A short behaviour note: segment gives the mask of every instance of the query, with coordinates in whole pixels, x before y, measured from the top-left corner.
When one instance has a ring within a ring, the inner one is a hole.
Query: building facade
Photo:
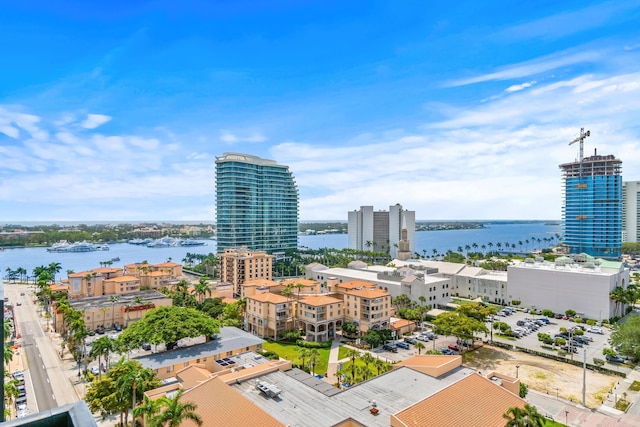
[[[638,238],[640,234],[640,181],[628,181],[623,183],[622,214],[623,215],[622,220],[623,231],[622,240],[624,242],[638,242]]]
[[[547,262],[540,259],[529,259],[525,262],[508,266],[508,300],[521,300],[521,306],[529,308],[544,309],[549,309],[557,313],[563,313],[569,309],[573,309],[583,318],[590,318],[598,321],[622,315],[624,311],[624,307],[617,305],[610,297],[611,292],[618,286],[625,288],[629,285],[629,270],[624,268],[621,262],[601,260],[596,260],[577,263],[567,257],[562,257],[553,262]]]
[[[298,191],[294,178],[288,167],[272,161],[245,154],[226,153],[215,160],[216,180],[216,206],[217,246],[219,251],[234,248],[245,247],[249,249],[276,252],[297,248],[298,216],[299,205]]]
[[[278,340],[278,334],[293,329],[293,311],[294,303],[291,299],[281,295],[272,293],[266,291],[262,293],[257,293],[246,298],[246,328],[248,332],[263,337],[269,337]]]
[[[409,250],[412,254],[415,250],[415,211],[404,210],[400,204],[389,206],[389,211],[374,211],[372,206],[361,206],[360,210],[348,212],[348,234],[349,248],[364,251],[372,251],[389,252],[392,258],[397,258],[400,243],[403,238],[402,231],[405,227],[407,231],[406,240],[409,244]]]
[[[593,156],[587,157],[582,160],[559,165],[562,170],[563,190],[563,201],[562,210],[564,242],[569,249],[569,253],[574,254],[585,253],[591,256],[618,260],[621,256],[622,228],[622,182],[621,169],[622,161],[611,155],[600,155],[596,152]]]
[[[257,251],[233,249],[226,249],[224,253],[218,254],[220,269],[220,281],[232,284],[235,295],[241,295],[241,285],[248,281],[260,279],[272,280],[272,270],[273,256],[261,251]]]

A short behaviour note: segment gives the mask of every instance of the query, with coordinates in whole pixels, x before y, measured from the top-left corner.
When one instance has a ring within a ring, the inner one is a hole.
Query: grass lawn
[[[301,362],[299,355],[302,348],[294,344],[271,342],[273,341],[268,341],[263,344],[263,349],[276,352],[280,357],[291,361],[296,364],[300,364]],[[324,374],[327,371],[330,348],[323,348],[321,349],[317,349],[320,357],[320,363],[316,365],[315,369],[316,373]]]
[[[553,420],[546,419],[545,422],[544,427],[566,427],[565,424],[563,424]]]
[[[640,382],[638,381],[634,381],[629,388],[629,390],[634,391],[640,391]]]
[[[341,360],[347,357],[347,354],[349,350],[350,349],[344,346],[339,346],[338,360]]]

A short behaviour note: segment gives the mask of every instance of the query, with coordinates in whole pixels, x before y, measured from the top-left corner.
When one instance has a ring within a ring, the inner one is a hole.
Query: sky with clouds
[[[559,164],[576,160],[579,147],[569,144],[584,126],[592,132],[585,144],[585,153],[614,154],[623,161],[623,180],[640,180],[640,0],[537,2],[479,1],[437,2],[415,1],[179,1],[47,2],[27,0],[1,3],[0,32],[3,48],[0,75],[0,221],[215,220],[215,157],[227,152],[249,153],[290,166],[300,190],[300,220],[346,220],[347,212],[369,204],[380,210],[399,202],[421,219],[560,219],[561,194]]]

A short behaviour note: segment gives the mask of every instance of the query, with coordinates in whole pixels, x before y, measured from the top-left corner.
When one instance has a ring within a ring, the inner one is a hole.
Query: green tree
[[[476,319],[480,322],[484,323],[486,318],[491,315],[495,315],[497,312],[496,308],[482,304],[476,303],[471,303],[469,304],[463,304],[457,307],[456,311],[470,318]]]
[[[634,362],[640,361],[640,316],[636,315],[630,315],[624,323],[614,325],[609,341],[612,346],[618,349],[619,353],[628,357]]]
[[[138,321],[134,323],[124,330],[118,339],[126,348],[139,348],[143,343],[158,344],[165,343],[168,350],[175,348],[178,340],[188,337],[192,338],[204,336],[208,342],[214,334],[219,333],[219,322],[211,318],[205,314],[193,308],[177,307],[172,306],[168,307],[160,307],[150,310]]]
[[[346,357],[348,357],[351,361],[351,376],[354,380],[355,378],[355,360],[360,356],[360,352],[357,350],[351,348],[347,350]]]
[[[503,416],[507,421],[504,427],[544,427],[545,423],[544,417],[538,413],[536,408],[526,403],[524,409],[517,407],[510,407]]]
[[[318,350],[314,348],[310,349],[310,350],[308,355],[309,359],[308,363],[310,368],[310,373],[313,374],[315,373],[315,367],[319,362],[320,364],[321,360],[320,355]]]
[[[211,288],[206,278],[200,278],[199,282],[194,286],[194,290],[196,294],[197,296],[198,294],[198,302],[201,304],[203,300],[204,295],[208,293],[210,297],[212,293]]]
[[[460,339],[468,339],[473,340],[475,333],[483,333],[487,334],[489,331],[485,323],[474,318],[469,317],[457,311],[455,312],[446,312],[437,316],[433,323],[435,327],[436,333],[446,335],[454,336]]]
[[[425,348],[425,345],[421,342],[418,341],[414,346],[417,350],[418,348],[418,354],[420,355],[422,350],[426,349]]]
[[[358,329],[357,325],[351,322],[344,322],[341,328],[343,333],[347,335],[348,336],[353,336],[357,334],[358,330]]]
[[[159,414],[149,418],[149,425],[153,427],[179,427],[184,420],[191,420],[199,426],[203,423],[200,415],[196,413],[197,406],[191,402],[181,402],[180,400],[185,391],[180,389],[173,397],[169,398],[165,396],[158,399],[160,406],[165,409]]]
[[[162,408],[161,403],[157,400],[150,399],[145,395],[142,402],[135,407],[132,412],[132,417],[135,419],[139,418],[143,418],[144,424],[145,426],[149,426],[149,419],[154,417],[159,414]]]
[[[525,384],[521,382],[519,388],[519,396],[524,399],[527,396],[528,392],[528,386]]]
[[[382,342],[382,338],[378,332],[374,330],[370,329],[369,329],[366,334],[364,338],[365,341],[372,349],[378,347]]]
[[[116,352],[116,340],[113,339],[107,336],[102,336],[94,341],[91,346],[91,349],[89,354],[91,358],[98,358],[98,364],[101,365],[101,359],[104,358],[105,362],[105,366],[109,367],[109,358],[110,354]]]

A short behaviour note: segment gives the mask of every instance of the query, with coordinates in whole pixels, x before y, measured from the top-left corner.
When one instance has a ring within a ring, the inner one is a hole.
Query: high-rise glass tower
[[[298,190],[293,176],[289,170],[288,166],[280,165],[273,161],[250,155],[234,153],[224,153],[222,157],[217,157],[215,162],[216,176],[216,202],[217,248],[219,253],[226,249],[244,247],[255,250],[262,250],[272,253],[297,248],[298,216]]]
[[[580,161],[560,165],[563,175],[564,194],[562,207],[564,242],[569,248],[570,253],[585,253],[591,256],[616,259],[621,257],[622,227],[622,182],[621,169],[622,161],[611,155],[599,156],[596,152],[593,156],[587,157]]]

